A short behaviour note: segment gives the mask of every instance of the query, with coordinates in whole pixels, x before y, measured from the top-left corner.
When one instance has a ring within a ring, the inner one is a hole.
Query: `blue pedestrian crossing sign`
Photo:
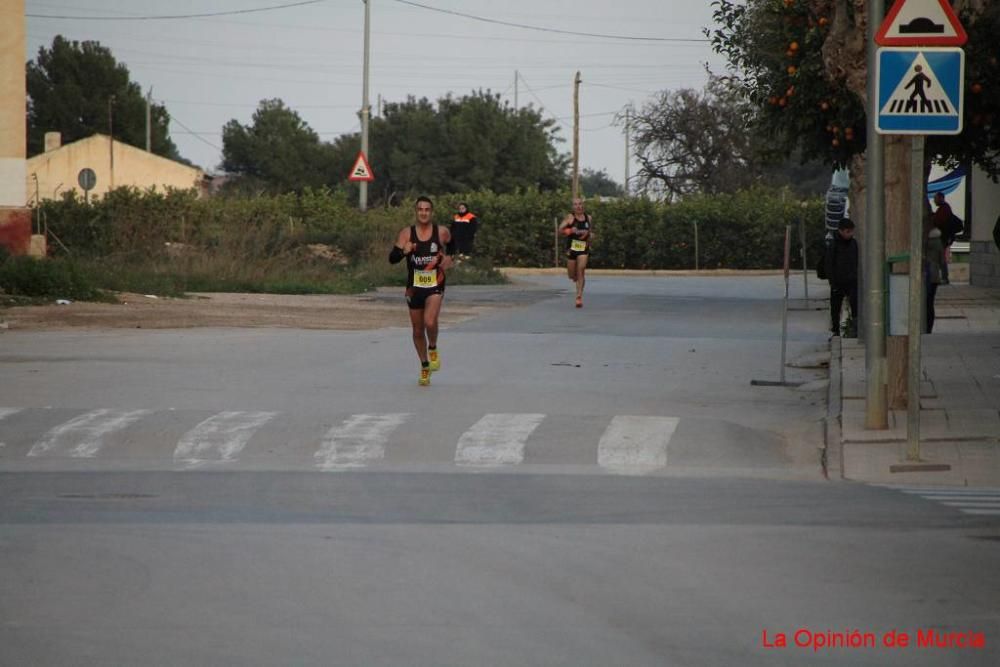
[[[876,131],[880,134],[952,135],[961,133],[963,126],[964,51],[960,48],[879,48],[877,56],[877,114]]]

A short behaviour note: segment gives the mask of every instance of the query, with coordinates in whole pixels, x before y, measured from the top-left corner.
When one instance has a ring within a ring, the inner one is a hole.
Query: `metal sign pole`
[[[783,269],[784,283],[784,296],[782,304],[781,358],[780,363],[779,381],[751,380],[751,385],[762,386],[800,386],[803,382],[786,382],[786,369],[787,324],[790,276],[790,255],[791,233],[791,224],[787,223],[785,232]]]
[[[804,286],[804,296],[807,309],[809,305],[808,271],[807,248],[805,221],[805,216],[803,215],[799,217],[800,229],[801,250]]]
[[[789,271],[790,257],[791,223],[786,224],[784,247],[784,294],[782,314],[782,333],[781,350],[780,379],[781,385],[785,384],[786,345],[787,343],[787,322],[789,290]]]

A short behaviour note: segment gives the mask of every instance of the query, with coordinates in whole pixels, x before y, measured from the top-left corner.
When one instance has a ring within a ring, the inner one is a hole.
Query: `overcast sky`
[[[704,40],[702,29],[712,24],[709,1],[671,0],[371,0],[371,102],[404,100],[409,94],[434,100],[449,93],[459,97],[477,89],[490,90],[515,103],[515,71],[520,72],[517,103],[536,107],[561,124],[562,151],[571,151],[573,76],[581,71],[581,168],[603,169],[618,182],[624,181],[625,143],[623,128],[611,125],[615,114],[630,102],[640,106],[660,90],[701,89],[707,79],[705,64],[719,73],[725,65]],[[28,60],[59,33],[71,40],[95,40],[109,48],[119,62],[126,64],[134,81],[166,107],[173,118],[170,133],[181,154],[212,173],[221,161],[221,127],[232,118],[247,125],[261,99],[279,98],[298,113],[325,141],[360,128],[357,112],[362,102],[363,0],[78,0],[26,0]],[[226,16],[162,19],[157,17],[242,11]],[[245,11],[296,4],[268,11]],[[114,20],[128,17],[148,17],[141,20]],[[377,174],[378,156],[371,156]]]

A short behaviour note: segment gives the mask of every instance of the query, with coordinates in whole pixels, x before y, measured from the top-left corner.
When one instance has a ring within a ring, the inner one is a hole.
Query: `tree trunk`
[[[885,200],[886,222],[886,249],[889,256],[908,254],[910,247],[910,193],[913,185],[910,180],[911,143],[909,137],[890,135],[885,138]],[[906,409],[907,403],[908,335],[890,336],[887,344],[888,378],[888,404],[890,409]],[[909,271],[909,262],[893,264],[893,273],[906,275]]]

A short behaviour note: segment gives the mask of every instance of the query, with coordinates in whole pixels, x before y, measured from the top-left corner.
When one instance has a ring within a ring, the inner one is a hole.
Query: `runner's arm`
[[[451,255],[454,251],[454,243],[451,232],[448,228],[441,227],[439,231],[442,247],[442,255],[440,263],[440,267],[443,269],[450,269],[453,263]]]
[[[389,262],[395,264],[413,252],[413,245],[409,240],[409,229],[407,228],[400,231],[398,235],[396,243],[391,251],[389,255]]]

